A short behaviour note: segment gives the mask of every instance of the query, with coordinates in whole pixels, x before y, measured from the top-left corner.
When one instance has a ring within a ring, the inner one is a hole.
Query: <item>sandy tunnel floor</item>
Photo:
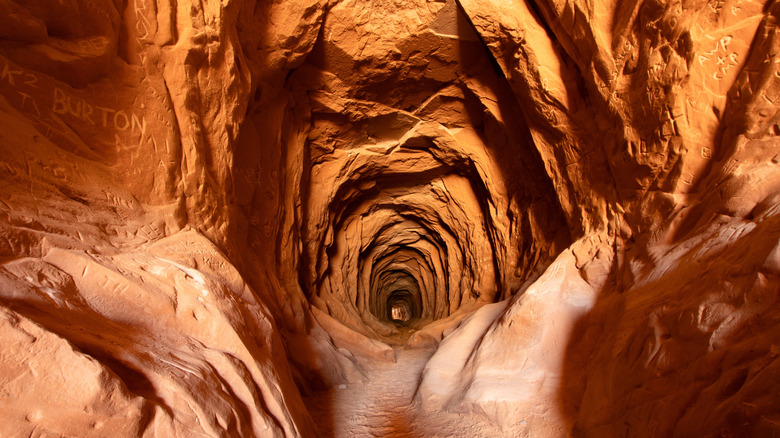
[[[366,383],[351,383],[326,391],[315,393],[304,401],[322,437],[501,437],[506,435],[499,427],[490,423],[486,418],[478,414],[438,412],[432,415],[426,415],[413,400],[424,366],[435,350],[396,348],[396,363],[362,361],[368,377]]]

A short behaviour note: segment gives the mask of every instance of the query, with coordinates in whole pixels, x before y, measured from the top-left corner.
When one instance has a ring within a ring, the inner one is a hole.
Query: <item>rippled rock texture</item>
[[[436,349],[422,372],[413,407],[422,418],[447,412],[482,416],[509,436],[704,436],[711,435],[766,436],[780,431],[780,168],[780,43],[778,2],[745,0],[584,2],[477,0],[324,0],[191,2],[162,0],[32,1],[0,0],[0,412],[3,436],[315,436],[318,429],[300,396],[368,378],[365,363],[393,363],[396,349]]]

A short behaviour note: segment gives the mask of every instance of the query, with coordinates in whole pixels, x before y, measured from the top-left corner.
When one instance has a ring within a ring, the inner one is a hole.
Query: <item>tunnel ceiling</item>
[[[302,194],[303,214],[301,280],[311,302],[356,331],[394,343],[429,323],[515,293],[525,281],[537,275],[571,239],[553,189],[523,121],[521,106],[483,45],[454,2],[412,3],[383,12],[381,3],[356,15],[348,2],[341,2],[327,13],[317,42],[304,64],[291,73],[287,85],[296,96],[305,96],[311,116],[300,129],[307,130]],[[402,322],[391,317],[393,304],[402,306],[409,317]]]

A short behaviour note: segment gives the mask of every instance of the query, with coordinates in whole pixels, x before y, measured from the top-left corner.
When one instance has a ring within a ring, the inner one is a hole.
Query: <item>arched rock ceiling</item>
[[[429,322],[453,315],[462,305],[472,310],[475,304],[492,302],[512,294],[556,253],[554,238],[559,233],[558,250],[569,236],[554,190],[523,121],[521,109],[502,73],[496,69],[488,52],[454,2],[379,4],[362,10],[352,2],[342,2],[327,12],[318,41],[304,64],[293,71],[287,84],[298,93],[307,93],[310,116],[304,159],[303,216],[305,249],[302,269],[305,289],[315,303],[358,332],[388,340],[403,336],[387,317],[387,304],[398,272],[415,281],[412,294],[421,305],[420,317],[410,325],[417,330]]]

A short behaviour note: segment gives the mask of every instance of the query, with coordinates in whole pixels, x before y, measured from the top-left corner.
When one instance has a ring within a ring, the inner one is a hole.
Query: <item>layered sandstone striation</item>
[[[780,430],[780,310],[780,104],[780,4],[774,1],[582,2],[475,0],[322,0],[210,2],[119,0],[52,2],[0,0],[0,407],[2,436],[49,434],[76,436],[298,436],[366,434],[485,436],[769,435]],[[353,430],[335,419],[365,416],[366,406],[377,406],[376,420]],[[404,405],[386,415],[381,400]]]

